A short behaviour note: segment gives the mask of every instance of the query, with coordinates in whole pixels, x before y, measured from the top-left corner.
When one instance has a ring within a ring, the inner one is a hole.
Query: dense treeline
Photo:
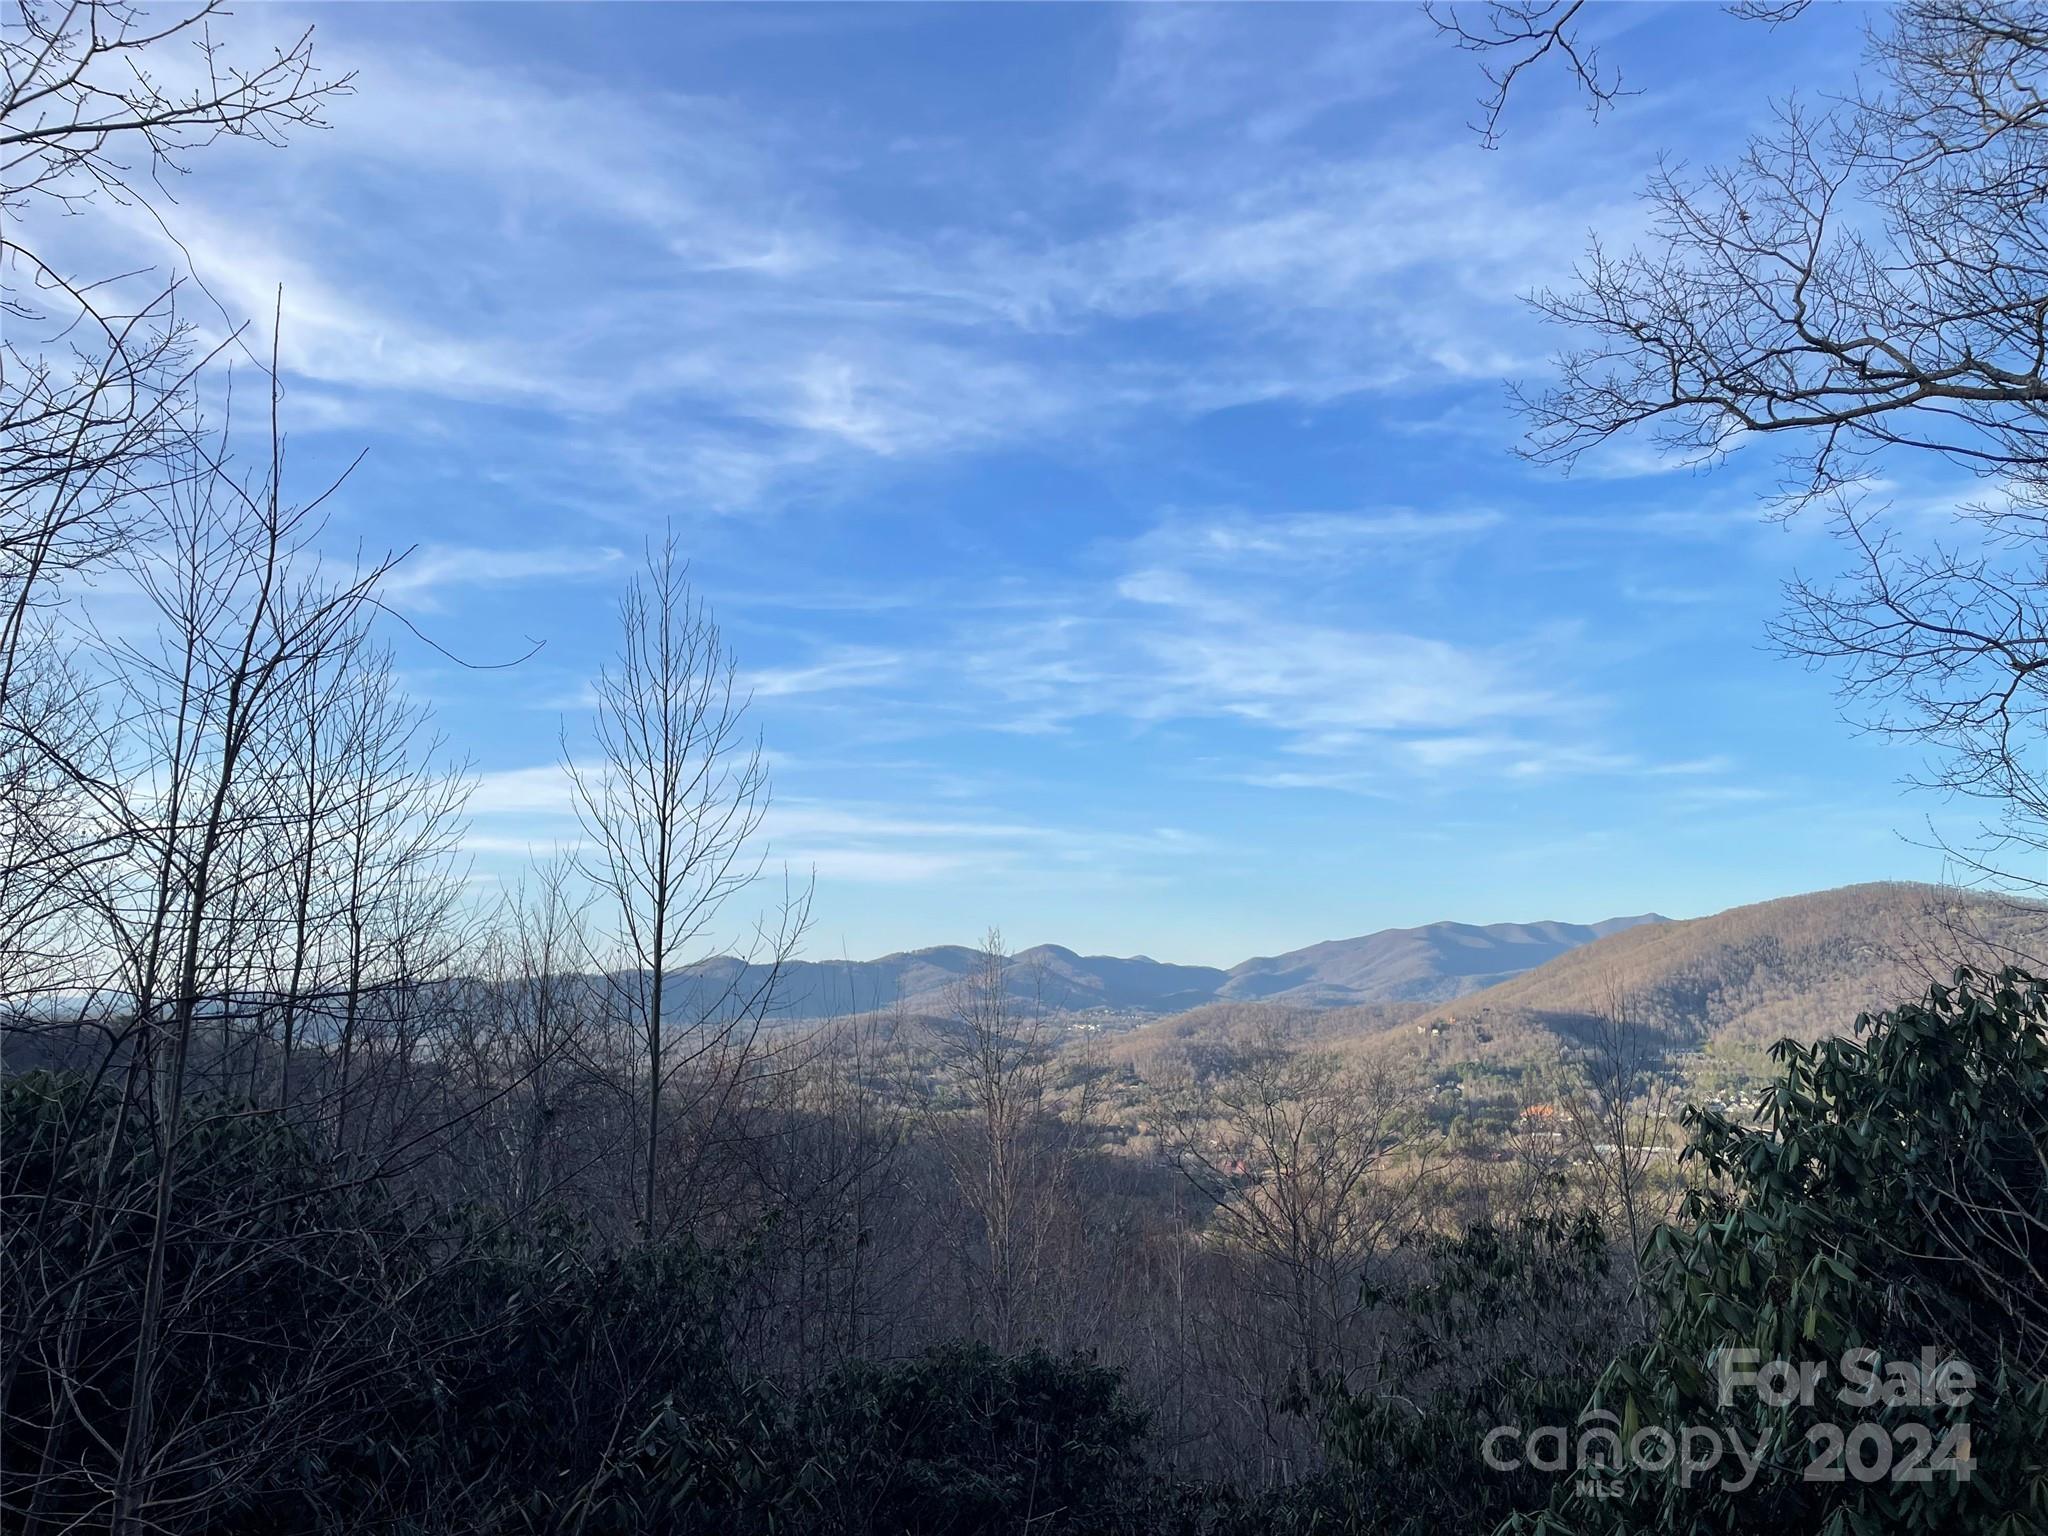
[[[304,1136],[264,1116],[195,1102],[211,1130],[189,1147],[161,1249],[143,1237],[158,1160],[146,1143],[117,1150],[114,1095],[74,1074],[37,1071],[10,1079],[4,1097],[8,1404],[0,1496],[25,1529],[102,1525],[133,1374],[146,1264],[161,1262],[167,1323],[152,1369],[160,1416],[142,1505],[151,1524],[180,1530],[529,1530],[1140,1531],[1256,1529],[1341,1516],[1361,1529],[1409,1529],[1414,1500],[1457,1500],[1479,1524],[1542,1492],[1540,1480],[1475,1485],[1462,1471],[1480,1422],[1511,1400],[1567,1406],[1605,1347],[1611,1252],[1596,1224],[1535,1223],[1434,1241],[1381,1283],[1382,1373],[1399,1364],[1403,1393],[1433,1392],[1428,1418],[1362,1427],[1374,1398],[1356,1372],[1293,1378],[1265,1410],[1353,1437],[1282,1481],[1178,1473],[1159,1396],[1087,1353],[959,1340],[882,1351],[821,1350],[805,1372],[749,1359],[767,1260],[758,1250],[712,1248],[690,1236],[612,1242],[557,1208],[514,1223],[499,1208],[406,1195],[391,1179],[350,1180]]]
[[[986,1274],[1002,1262],[986,1219],[962,1222],[946,1255],[913,1212],[944,1188],[945,1157],[925,1163],[934,1182],[847,1245],[887,1276],[938,1282],[921,1295],[860,1294],[830,1239],[802,1254],[778,1228],[801,1213],[761,1196],[715,1235],[606,1233],[559,1201],[517,1211],[461,1192],[450,1161],[423,1177],[372,1175],[286,1119],[201,1092],[167,1218],[156,1226],[161,1156],[147,1138],[121,1135],[118,1090],[79,1072],[40,1068],[9,1077],[0,1104],[7,1402],[0,1488],[11,1522],[33,1530],[105,1525],[153,1264],[162,1305],[146,1518],[167,1529],[1027,1531],[1488,1530],[1519,1511],[1569,1530],[1672,1529],[1820,1529],[1846,1509],[1891,1528],[2026,1530],[2048,1481],[2041,1233],[2047,1230],[2048,993],[2025,977],[1967,975],[1844,1039],[1788,1047],[1761,1126],[1689,1114],[1703,1173],[1676,1224],[1649,1237],[1640,1279],[1597,1217],[1521,1214],[1431,1235],[1383,1192],[1358,1206],[1329,1198],[1368,1138],[1321,1136],[1334,1113],[1355,1133],[1355,1098],[1318,1095],[1337,1068],[1292,1053],[1251,1067],[1223,1091],[1325,1162],[1208,1193],[1201,1232],[1112,1224],[1114,1274],[1018,1263],[1005,1314]],[[1854,1347],[1970,1361],[1979,1389],[1961,1414],[1905,1403],[1874,1422],[1963,1426],[1974,1476],[1924,1485],[1816,1484],[1798,1473],[1806,1418],[1718,1402],[1703,1365],[1731,1344],[1821,1362]],[[1496,1426],[1584,1426],[1601,1411],[1612,1425],[1731,1425],[1778,1445],[1764,1487],[1728,1499],[1625,1466],[1602,1495],[1528,1465],[1483,1472],[1474,1457]],[[1255,1450],[1265,1464],[1190,1456],[1189,1436]],[[1390,1223],[1353,1248],[1327,1239],[1370,1213]],[[1183,1399],[1236,1395],[1237,1416],[1205,1421]],[[1117,1202],[1077,1174],[1083,1222]],[[1165,1329],[1214,1347],[1165,1354]],[[1060,1157],[1049,1135],[1018,1157]],[[777,1158],[819,1144],[797,1133]]]

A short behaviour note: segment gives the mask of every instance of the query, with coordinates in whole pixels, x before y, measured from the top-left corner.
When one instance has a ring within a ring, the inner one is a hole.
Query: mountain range
[[[1921,884],[1888,881],[1767,900],[1692,920],[1610,923],[1608,932],[1489,986],[1426,1002],[1393,1000],[1304,1011],[1225,999],[1125,1032],[1109,1051],[1150,1077],[1273,1029],[1303,1045],[1363,1056],[1423,1057],[1446,1072],[1470,1070],[1506,1083],[1527,1067],[1547,1068],[1592,1038],[1604,1019],[1619,1016],[1647,1028],[1646,1042],[1659,1056],[1686,1061],[1703,1086],[1753,1084],[1772,1075],[1768,1049],[1782,1037],[1809,1041],[1851,1031],[1858,1014],[1912,999],[1963,961],[1988,969],[2010,963],[2048,972],[2048,904]],[[1458,925],[1434,925],[1409,934],[1430,934]]]
[[[1085,956],[1059,945],[1041,945],[1010,956],[1005,973],[1009,992],[1059,1012],[1178,1013],[1213,1003],[1275,1003],[1317,1009],[1386,1002],[1445,1002],[1519,976],[1597,939],[1666,919],[1646,914],[1583,924],[1549,921],[1476,925],[1447,921],[1323,942],[1276,956],[1251,958],[1227,969],[1166,963],[1144,957]],[[778,1013],[800,1019],[900,1008],[913,1013],[944,1013],[959,986],[980,964],[979,951],[963,946],[937,946],[864,961],[798,961],[787,964],[776,990]],[[695,986],[729,995],[750,993],[761,975],[757,966],[721,957],[690,968],[682,976]]]
[[[1784,897],[1677,922],[1628,922],[1491,986],[1435,1001],[1382,1001],[1308,1010],[1224,999],[1119,1033],[1107,1053],[1148,1079],[1164,1079],[1198,1061],[1226,1058],[1243,1040],[1272,1033],[1320,1051],[1424,1063],[1463,1081],[1467,1095],[1508,1092],[1529,1068],[1545,1074],[1617,1016],[1646,1028],[1640,1038],[1656,1057],[1686,1064],[1700,1092],[1745,1092],[1774,1073],[1768,1047],[1784,1037],[1808,1040],[1849,1032],[1861,1013],[1901,1004],[1963,964],[2048,971],[2048,905],[1934,885],[1878,883]]]

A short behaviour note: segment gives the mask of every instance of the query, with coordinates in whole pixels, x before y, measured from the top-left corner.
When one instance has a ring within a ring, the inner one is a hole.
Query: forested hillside
[[[1427,1022],[1462,1040],[1484,1030],[1493,1049],[1539,1053],[1571,1048],[1594,1021],[1619,1016],[1652,1029],[1672,1057],[1705,1056],[1709,1067],[1763,1073],[1767,1048],[1786,1036],[1806,1042],[1843,1031],[1859,1013],[1906,1001],[1962,960],[1982,965],[2039,964],[2048,953],[2048,908],[2030,901],[1908,883],[1879,883],[1782,898],[1696,919],[1635,929],[1567,954],[1542,968],[1435,1010]]]
[[[1112,1066],[1125,1076],[1104,1090],[1129,1121],[1143,1120],[1153,1084],[1225,1070],[1262,1042],[1410,1071],[1438,1085],[1440,1116],[1484,1136],[1498,1135],[1527,1109],[1553,1104],[1617,1027],[1629,1031],[1634,1067],[1663,1084],[1671,1117],[1683,1102],[1749,1101],[1775,1073],[1769,1050],[1782,1038],[1806,1042],[1851,1033],[1858,1015],[1914,998],[1960,960],[1988,967],[2035,964],[2048,947],[2048,909],[2033,902],[1923,885],[1888,882],[1788,897],[1693,920],[1635,925],[1577,948],[1511,980],[1447,1003],[1392,1003],[1320,1009],[1276,1003],[1215,1003],[1077,1047],[1076,1054]]]

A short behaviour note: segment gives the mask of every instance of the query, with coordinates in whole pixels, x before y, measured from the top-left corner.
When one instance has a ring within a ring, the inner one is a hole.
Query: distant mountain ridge
[[[1551,921],[1476,926],[1449,921],[1317,944],[1276,957],[1247,960],[1232,968],[1216,996],[1216,1001],[1282,1001],[1300,1006],[1335,1007],[1385,1001],[1445,1001],[1504,982],[1592,941],[1629,929],[1668,921],[1657,914],[1642,914],[1585,925]]]
[[[1552,963],[1447,1003],[1438,1013],[1445,1027],[1486,1019],[1497,1037],[1520,1025],[1566,1037],[1614,1007],[1663,1033],[1674,1047],[1763,1050],[1783,1036],[1807,1041],[1847,1031],[1859,1012],[1905,1001],[1964,961],[1989,969],[2016,962],[2038,970],[2048,956],[2048,906],[2032,901],[1909,882],[1879,882],[1791,896],[1612,938],[1562,954]]]
[[[2037,973],[2048,971],[2048,904],[1948,887],[1888,881],[1794,895],[1685,920],[1602,924],[1610,931],[1490,986],[1445,999],[1323,1008],[1291,1017],[1256,1000],[1226,999],[1127,1032],[1111,1049],[1147,1077],[1182,1069],[1189,1062],[1275,1028],[1300,1043],[1345,1054],[1424,1062],[1441,1074],[1476,1068],[1492,1089],[1461,1083],[1470,1103],[1531,1067],[1548,1072],[1617,1014],[1647,1030],[1643,1041],[1654,1054],[1696,1072],[1702,1092],[1745,1091],[1774,1073],[1769,1048],[1784,1036],[1806,1041],[1850,1033],[1859,1013],[1912,999],[1962,961],[1986,968],[2017,963]],[[1433,925],[1405,933],[1432,937],[1458,925]],[[1353,950],[1393,936],[1377,935],[1342,947]],[[1283,959],[1238,968],[1282,967]]]
[[[1475,925],[1447,921],[1323,942],[1277,956],[1253,958],[1227,969],[1157,962],[1147,957],[1085,956],[1059,945],[1039,945],[1013,955],[1006,972],[1011,993],[1060,1012],[1119,1011],[1172,1014],[1216,1002],[1257,1001],[1320,1009],[1384,1002],[1444,1002],[1501,983],[1604,936],[1667,919],[1646,913],[1584,925],[1551,921]],[[901,1008],[911,1012],[943,1012],[952,993],[980,962],[975,949],[948,944],[861,961],[795,961],[785,966],[776,990],[778,1014],[800,1019]],[[698,990],[733,995],[749,994],[763,977],[759,966],[721,957],[686,969],[680,979]]]

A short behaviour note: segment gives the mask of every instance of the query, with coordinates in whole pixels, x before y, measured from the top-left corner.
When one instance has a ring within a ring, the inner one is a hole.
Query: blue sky
[[[334,515],[336,547],[417,545],[397,598],[425,632],[477,661],[544,647],[522,667],[466,673],[403,645],[408,680],[479,773],[472,851],[486,881],[573,831],[554,758],[584,730],[588,677],[613,643],[612,603],[641,542],[671,520],[746,672],[774,773],[772,861],[817,879],[813,957],[967,940],[994,922],[1013,940],[1214,963],[1394,924],[1696,912],[1859,879],[1938,876],[1939,859],[1907,841],[1941,807],[1899,788],[1913,758],[1838,722],[1827,681],[1769,653],[1762,629],[1787,574],[1833,568],[1824,531],[1759,516],[1775,466],[1754,452],[1706,475],[1667,471],[1627,444],[1563,476],[1515,460],[1504,378],[1541,379],[1552,344],[1517,295],[1566,274],[1591,230],[1625,241],[1643,217],[1634,196],[1658,150],[1707,161],[1760,122],[1771,92],[1839,75],[1853,57],[1853,7],[1764,33],[1703,6],[1609,8],[1597,19],[1609,52],[1647,92],[1596,126],[1555,81],[1534,81],[1493,154],[1468,131],[1478,77],[1411,9],[373,7],[253,10],[235,25],[255,38],[313,20],[329,66],[359,71],[359,91],[283,153],[230,149],[198,159],[168,216],[224,311],[264,314],[283,283],[287,422],[302,483],[368,449]],[[1903,483],[1899,493],[1936,507],[1959,486]]]

